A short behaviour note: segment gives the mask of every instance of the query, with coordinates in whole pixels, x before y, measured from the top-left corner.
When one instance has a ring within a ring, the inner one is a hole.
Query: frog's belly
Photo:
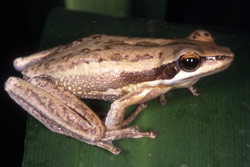
[[[114,101],[122,96],[124,96],[120,93],[114,94],[110,94],[106,92],[88,91],[90,92],[72,92],[78,97],[84,99],[95,99],[107,101],[113,102]]]

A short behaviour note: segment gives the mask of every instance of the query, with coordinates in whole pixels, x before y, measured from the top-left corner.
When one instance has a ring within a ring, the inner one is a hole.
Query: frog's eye
[[[179,61],[179,65],[182,70],[187,72],[191,72],[197,70],[200,65],[200,58],[198,54],[190,52],[191,53],[187,53],[180,56]]]

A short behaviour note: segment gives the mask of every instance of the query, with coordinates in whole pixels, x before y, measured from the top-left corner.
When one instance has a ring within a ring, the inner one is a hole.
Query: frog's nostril
[[[222,60],[226,59],[226,56],[225,55],[222,55],[218,56],[219,61],[220,60]]]
[[[223,60],[228,59],[226,60],[233,61],[234,59],[234,54],[232,53],[233,54],[221,55],[216,56],[216,60]]]

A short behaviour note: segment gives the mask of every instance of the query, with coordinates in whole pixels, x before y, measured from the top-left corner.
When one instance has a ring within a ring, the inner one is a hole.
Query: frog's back
[[[140,72],[143,70],[147,71],[158,67],[162,63],[160,59],[163,56],[162,47],[169,40],[159,39],[152,39],[148,40],[144,38],[138,38],[120,37],[101,35],[96,35],[85,38],[83,38],[68,45],[60,47],[38,62],[29,67],[22,72],[28,79],[36,76],[45,75],[62,80],[62,78],[82,78],[79,80],[86,80],[95,82],[100,81],[104,83],[109,77],[109,81],[114,80],[113,82],[118,83],[117,79],[122,80],[127,79],[126,74]],[[116,87],[120,87],[119,83]]]
[[[112,70],[121,71],[125,71],[124,66],[127,66],[126,70],[137,71],[143,63],[147,64],[146,68],[150,69],[159,65],[159,58],[161,58],[163,54],[162,51],[163,45],[169,42],[169,40],[162,39],[142,38],[134,38],[113,36],[101,35],[95,35],[75,41],[70,44],[63,46],[57,48],[45,58],[24,70],[23,74],[31,77],[34,76],[40,75],[44,73],[52,75],[58,72],[64,72],[70,70],[74,68],[84,67],[85,70],[82,70],[81,73],[85,73],[89,74],[91,70],[94,74],[97,70],[99,74],[100,72],[98,69],[103,69],[108,70],[112,68]],[[152,62],[149,65],[148,61]],[[152,59],[156,59],[153,62]],[[115,69],[112,67],[116,67]]]

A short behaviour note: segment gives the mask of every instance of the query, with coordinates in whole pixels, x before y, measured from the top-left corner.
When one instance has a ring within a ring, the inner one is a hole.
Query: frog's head
[[[229,48],[216,45],[213,41],[213,39],[210,33],[206,31],[202,30],[195,31],[185,39],[176,40],[175,44],[179,46],[174,47],[179,49],[172,52],[174,61],[168,66],[167,64],[167,70],[163,70],[162,78],[165,85],[169,85],[169,84],[173,85],[177,87],[184,87],[189,86],[196,82],[199,78],[215,73],[219,72],[229,67],[232,62],[234,58],[234,54],[230,50]],[[172,73],[170,72],[176,73],[170,77],[172,79],[163,76],[170,76],[163,73]]]

